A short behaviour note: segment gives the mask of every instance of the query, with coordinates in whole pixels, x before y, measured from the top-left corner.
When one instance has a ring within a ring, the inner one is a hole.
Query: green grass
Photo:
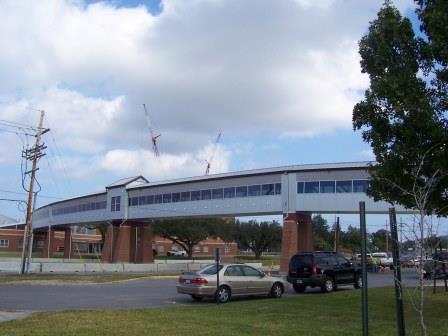
[[[361,291],[351,290],[325,294],[306,294],[278,300],[270,299],[258,299],[238,300],[222,305],[202,303],[193,306],[158,309],[72,311],[53,313],[43,313],[33,314],[29,319],[0,323],[0,335],[49,335],[78,335],[152,335],[192,335],[196,336],[207,335],[215,336],[244,335],[304,335],[309,336],[320,335],[361,335]],[[371,335],[396,335],[394,290],[389,288],[369,290],[369,331]],[[447,335],[448,293],[440,292],[434,295],[427,293],[426,312],[428,327],[428,335]],[[407,300],[405,306],[407,335],[419,335],[419,330],[416,315]]]
[[[90,274],[86,275],[78,274],[69,274],[65,275],[59,274],[26,274],[22,275],[16,274],[6,274],[0,276],[0,284],[14,283],[26,281],[31,283],[36,282],[36,283],[45,281],[56,282],[74,282],[97,283],[103,283],[115,281],[119,281],[142,278],[143,277],[150,277],[147,275],[123,274]]]

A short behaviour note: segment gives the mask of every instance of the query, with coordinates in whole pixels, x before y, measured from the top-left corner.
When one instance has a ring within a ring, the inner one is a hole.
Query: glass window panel
[[[234,198],[235,196],[235,187],[231,187],[227,188],[224,188],[224,198]]]
[[[247,197],[247,186],[239,186],[241,187],[236,187],[236,197]]]
[[[305,193],[319,193],[319,183],[318,181],[315,181],[311,182],[305,182]]]
[[[276,183],[275,186],[275,194],[277,195],[281,194],[282,190],[282,188],[280,187],[282,187],[281,183]]]
[[[320,192],[323,193],[334,193],[335,191],[335,181],[320,181]]]
[[[367,192],[368,186],[368,180],[353,180],[353,192]]]
[[[192,201],[196,201],[201,199],[201,195],[200,191],[192,191],[191,194],[191,199]]]
[[[153,204],[154,202],[154,195],[148,195],[150,196],[146,196],[146,203],[149,204]]]
[[[138,198],[136,197],[132,197],[131,200],[131,206],[135,206],[138,205]]]
[[[201,193],[201,199],[203,200],[207,200],[211,199],[211,190],[202,190]]]
[[[168,194],[163,194],[163,203],[171,203],[171,193],[166,193]]]
[[[248,187],[248,196],[260,196],[261,194],[261,185],[253,185]]]
[[[297,182],[297,192],[298,194],[302,194],[304,191],[304,182]]]
[[[350,180],[347,180],[343,181],[336,181],[336,192],[339,193],[351,193],[352,191],[352,181]]]
[[[156,195],[155,196],[154,203],[158,204],[162,203],[163,199],[163,196],[160,194]]]
[[[140,196],[139,199],[138,203],[140,204],[138,205],[142,205],[146,204],[146,197],[144,196]]]
[[[275,191],[275,187],[274,184],[263,184],[262,187],[262,195],[274,195]]]
[[[172,193],[172,202],[179,202],[180,200],[180,193]]]
[[[213,189],[212,192],[212,199],[223,199],[223,189],[221,188],[217,188],[219,189]]]
[[[181,195],[181,201],[190,201],[190,192],[182,192]]]

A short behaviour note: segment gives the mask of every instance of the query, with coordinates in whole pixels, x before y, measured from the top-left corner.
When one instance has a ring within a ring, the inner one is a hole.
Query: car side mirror
[[[263,272],[260,272],[260,277],[263,278],[267,275]]]

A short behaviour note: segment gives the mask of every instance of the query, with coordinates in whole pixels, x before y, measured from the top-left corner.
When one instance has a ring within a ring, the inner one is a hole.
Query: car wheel
[[[302,293],[306,290],[306,286],[303,285],[293,284],[293,287],[296,293]]]
[[[357,289],[362,288],[362,276],[360,274],[356,274],[355,276],[354,285],[354,289],[355,287]]]
[[[218,295],[218,299],[220,303],[225,303],[229,301],[231,296],[231,294],[230,289],[226,286],[222,286],[219,288]]]
[[[274,298],[281,298],[283,294],[283,286],[279,283],[274,283],[272,287],[270,292],[270,296]]]
[[[335,288],[335,286],[333,278],[329,277],[326,277],[324,281],[324,283],[322,287],[321,286],[322,291],[327,293],[332,292]]]
[[[201,296],[195,295],[191,295],[191,296],[194,301],[202,301],[203,297]]]

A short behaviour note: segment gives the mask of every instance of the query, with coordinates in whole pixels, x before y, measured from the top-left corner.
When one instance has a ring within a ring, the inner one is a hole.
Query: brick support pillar
[[[105,241],[103,242],[102,255],[102,261],[105,262],[113,262],[113,257],[114,253],[113,253],[116,247],[117,238],[118,234],[118,227],[111,224],[109,225],[108,226],[107,231],[105,237]]]
[[[139,232],[138,233],[139,240],[138,238],[137,253],[137,257],[136,262],[141,263],[150,263],[154,262],[154,259],[152,245],[152,233],[150,225],[145,225],[138,228]]]
[[[72,239],[72,232],[71,228],[69,228],[64,230],[64,253],[63,258],[66,259],[71,259],[72,255],[73,248]]]
[[[290,258],[299,251],[313,251],[312,225],[311,220],[311,214],[294,213],[284,214],[282,238],[281,256],[280,263],[280,272],[287,272]]]
[[[42,257],[45,258],[50,258],[53,256],[54,242],[54,229],[53,231],[50,227],[43,235],[44,239],[44,244],[42,252]]]
[[[133,258],[134,254],[131,250],[131,246],[135,246],[135,241],[134,237],[135,237],[134,231],[132,227],[129,223],[124,223],[118,228],[118,232],[115,246],[113,249],[113,262],[134,262]]]
[[[287,214],[284,214],[283,226],[282,235],[281,256],[280,261],[280,272],[288,272],[288,265],[290,257],[295,254],[298,250],[298,228],[297,217],[296,213],[291,213]]]

